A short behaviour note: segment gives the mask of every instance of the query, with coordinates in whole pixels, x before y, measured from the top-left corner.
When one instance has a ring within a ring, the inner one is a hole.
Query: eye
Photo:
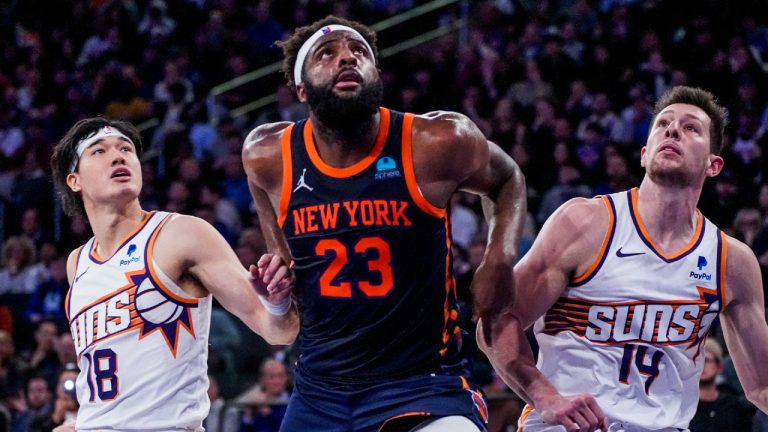
[[[685,126],[685,130],[687,131],[694,132],[698,132],[698,130],[694,125],[690,124],[689,124]]]
[[[127,145],[126,145],[121,148],[121,151],[132,152],[133,150],[131,146]]]
[[[657,124],[657,125],[662,127],[666,127],[669,123],[667,120],[661,119],[660,119]]]
[[[355,54],[359,54],[364,55],[367,53],[366,49],[360,46],[358,46],[352,49]]]
[[[329,48],[325,48],[321,50],[319,54],[320,58],[327,58],[332,56],[333,55],[333,51]]]

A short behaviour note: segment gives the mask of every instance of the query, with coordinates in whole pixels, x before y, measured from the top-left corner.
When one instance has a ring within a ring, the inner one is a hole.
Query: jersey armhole
[[[76,251],[75,256],[75,265],[73,271],[73,280],[69,287],[65,296],[64,304],[64,308],[65,316],[68,323],[70,320],[70,301],[73,287],[76,281],[77,275],[77,271],[80,259],[80,256],[85,245],[81,245]]]
[[[413,162],[412,141],[412,126],[414,117],[414,113],[405,113],[403,118],[402,143],[402,156],[404,173],[406,184],[409,194],[416,205],[427,214],[437,218],[445,217],[446,213],[446,209],[437,207],[428,201],[423,195],[416,180]]]
[[[149,273],[149,277],[158,289],[166,296],[184,305],[198,305],[198,299],[190,297],[183,297],[174,292],[163,280],[170,280],[160,269],[155,267],[153,255],[154,245],[158,235],[162,228],[175,214],[167,214],[154,230],[150,236],[145,251],[145,266]]]
[[[291,140],[291,136],[294,126],[293,124],[284,130],[281,136],[282,182],[277,221],[280,228],[282,228],[287,217],[288,208],[291,196],[292,176]]]
[[[586,283],[593,278],[600,268],[605,260],[606,256],[615,233],[616,217],[616,212],[614,204],[612,200],[609,196],[600,196],[608,212],[609,218],[608,228],[606,232],[598,255],[584,273],[572,279],[570,286],[578,286]]]
[[[717,288],[721,303],[721,313],[724,312],[727,306],[726,284],[727,254],[727,239],[726,234],[720,230],[718,232],[718,250],[717,248],[718,271]]]

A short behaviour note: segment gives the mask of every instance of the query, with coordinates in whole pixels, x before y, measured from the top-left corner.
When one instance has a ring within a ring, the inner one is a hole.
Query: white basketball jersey
[[[629,191],[596,198],[603,200],[610,214],[610,223],[599,256],[585,274],[576,277],[553,306],[534,326],[540,349],[538,367],[562,394],[591,393],[610,419],[644,429],[686,428],[697,409],[699,379],[704,363],[702,346],[712,323],[725,304],[726,236],[697,210],[698,221],[694,236],[683,249],[671,255],[664,255],[649,236],[637,210],[637,188]]]
[[[202,422],[209,410],[207,368],[207,350],[212,297],[193,298],[183,292],[152,260],[152,248],[159,232],[170,214],[162,212],[151,212],[132,233],[127,236],[113,256],[103,259],[96,254],[96,242],[94,237],[78,250],[75,276],[65,304],[81,370],[77,380],[77,396],[80,406],[77,418],[76,430],[202,431]]]

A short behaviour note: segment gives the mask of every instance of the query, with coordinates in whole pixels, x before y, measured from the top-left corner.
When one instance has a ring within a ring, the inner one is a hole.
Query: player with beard
[[[295,370],[296,384],[281,431],[484,431],[487,411],[483,397],[467,378],[469,342],[456,323],[458,314],[450,251],[450,232],[446,207],[453,192],[463,189],[483,196],[490,227],[489,246],[474,283],[477,313],[490,319],[499,300],[486,296],[491,286],[503,283],[511,294],[512,271],[526,205],[524,180],[514,161],[486,139],[468,117],[448,111],[417,115],[381,108],[382,84],[378,68],[374,32],[359,23],[332,17],[298,29],[288,40],[279,43],[285,54],[284,73],[301,101],[309,106],[309,119],[294,123],[272,123],[253,130],[244,143],[243,160],[269,250],[292,261],[301,321],[300,357]]]
[[[755,255],[745,244],[724,234],[696,209],[705,179],[719,175],[725,163],[720,156],[728,115],[709,92],[696,88],[674,87],[658,99],[646,145],[641,149],[641,164],[647,172],[639,188],[591,199],[576,198],[562,205],[545,224],[528,254],[514,267],[515,286],[520,286],[512,312],[491,323],[490,340],[480,339],[481,346],[505,381],[529,403],[519,421],[523,432],[554,431],[683,431],[696,412],[700,374],[706,362],[702,347],[714,320],[719,316],[732,360],[749,399],[763,411],[768,410],[768,370],[763,364],[768,356],[768,338],[760,271]],[[536,367],[523,331],[533,323],[540,350]],[[595,401],[607,418],[594,409]]]

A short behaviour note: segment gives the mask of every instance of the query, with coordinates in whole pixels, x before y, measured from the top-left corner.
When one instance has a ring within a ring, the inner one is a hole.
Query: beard
[[[360,92],[356,95],[345,97],[340,96],[334,93],[333,84],[316,86],[305,80],[304,84],[309,108],[323,125],[331,129],[339,131],[355,131],[367,125],[372,121],[373,115],[377,113],[383,98],[383,85],[381,79],[362,85]]]
[[[657,160],[652,160],[649,167],[647,169],[648,176],[657,184],[664,186],[681,188],[692,185],[694,181],[693,176],[686,172],[683,166],[673,167],[667,166],[664,163]]]

